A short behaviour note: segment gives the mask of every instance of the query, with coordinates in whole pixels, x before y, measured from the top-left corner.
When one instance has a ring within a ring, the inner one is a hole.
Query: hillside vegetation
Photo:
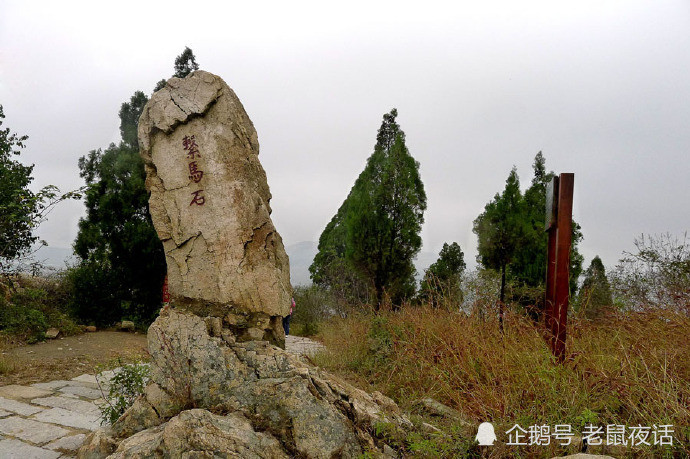
[[[319,356],[317,363],[368,390],[378,390],[392,397],[406,410],[417,411],[415,400],[431,397],[459,411],[462,420],[442,420],[420,417],[442,429],[442,433],[425,436],[412,435],[400,440],[414,456],[437,456],[458,457],[475,454],[492,457],[547,457],[580,451],[582,429],[587,424],[603,426],[610,424],[630,426],[674,425],[674,446],[612,447],[589,447],[588,452],[607,453],[619,457],[688,457],[690,432],[690,344],[687,337],[690,321],[686,315],[660,311],[606,315],[595,322],[579,317],[571,318],[567,344],[570,357],[564,365],[555,364],[537,325],[523,315],[508,313],[505,322],[505,334],[500,334],[496,319],[482,320],[479,316],[425,307],[408,307],[395,312],[385,311],[378,314],[358,312],[322,324],[320,336],[329,351]],[[506,432],[517,423],[521,426],[570,424],[575,434],[571,446],[562,447],[557,444],[508,447]],[[493,422],[499,441],[492,447],[478,447],[473,441],[479,424],[485,421]]]

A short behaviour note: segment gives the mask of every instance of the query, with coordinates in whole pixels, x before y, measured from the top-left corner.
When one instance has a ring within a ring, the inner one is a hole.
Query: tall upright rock
[[[146,184],[151,193],[149,204],[153,223],[163,243],[168,267],[168,282],[172,307],[189,311],[198,315],[220,317],[240,340],[266,339],[277,344],[282,342],[281,316],[288,314],[291,292],[288,260],[282,241],[271,220],[270,193],[265,173],[258,159],[259,145],[256,131],[237,96],[218,76],[198,70],[184,79],[172,78],[163,89],[154,94],[144,109],[139,122],[139,142],[147,173]]]
[[[140,150],[145,161],[152,219],[164,246],[168,265],[170,307],[164,309],[148,330],[148,346],[151,357],[151,380],[143,395],[111,426],[91,434],[77,454],[79,458],[205,457],[304,458],[360,457],[366,452],[380,456],[396,457],[385,436],[376,438],[376,423],[391,425],[401,436],[413,426],[392,401],[378,392],[370,395],[305,362],[277,346],[285,342],[280,320],[289,310],[290,287],[288,260],[281,240],[270,219],[270,195],[264,172],[258,160],[257,133],[233,91],[217,76],[199,70],[182,79],[172,78],[146,105],[139,123]]]

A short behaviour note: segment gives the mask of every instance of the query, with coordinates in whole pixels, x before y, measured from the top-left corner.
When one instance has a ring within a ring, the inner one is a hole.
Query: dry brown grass
[[[412,401],[424,397],[432,397],[458,410],[473,427],[462,429],[461,438],[473,440],[479,422],[490,421],[495,425],[500,444],[490,447],[449,447],[448,441],[460,441],[457,436],[409,440],[413,449],[418,448],[419,455],[440,455],[456,456],[473,453],[493,457],[546,457],[579,451],[579,447],[540,446],[508,447],[505,432],[516,423],[520,426],[570,424],[577,433],[584,424],[639,426],[671,424],[675,429],[674,448],[648,447],[622,448],[590,447],[589,452],[609,453],[617,457],[690,457],[690,344],[690,319],[686,316],[656,312],[603,318],[595,322],[575,318],[570,320],[567,346],[570,356],[564,365],[555,364],[538,329],[532,321],[518,314],[507,314],[504,335],[498,333],[498,323],[463,314],[425,308],[408,307],[398,312],[386,312],[378,315],[360,313],[325,324],[321,337],[330,352],[319,359],[321,365],[373,390],[379,390],[391,396],[406,409],[412,409]],[[448,430],[458,426],[442,425]]]

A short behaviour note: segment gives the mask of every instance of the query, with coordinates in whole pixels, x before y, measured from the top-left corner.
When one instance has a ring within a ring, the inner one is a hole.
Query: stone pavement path
[[[286,338],[286,350],[295,354],[300,355],[312,356],[325,348],[322,344],[308,338],[289,335]]]
[[[61,380],[34,384],[30,386],[10,385],[0,387],[0,458],[45,459],[73,456],[89,432],[100,428],[100,414],[99,405],[103,400],[95,376],[85,374],[69,381]],[[105,377],[112,376],[110,371]]]
[[[100,421],[101,415],[99,407],[104,401],[95,375],[84,374],[71,380],[61,380],[33,384],[29,386],[9,385],[0,387],[0,459],[49,459],[73,457],[89,432],[101,428]],[[286,340],[286,349],[294,354],[311,356],[323,348],[321,344],[307,338],[288,336]],[[98,380],[107,392],[107,382],[114,374],[113,370],[99,374]]]

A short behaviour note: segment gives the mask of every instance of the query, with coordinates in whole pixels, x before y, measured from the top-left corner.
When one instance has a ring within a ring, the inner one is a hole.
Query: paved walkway
[[[289,335],[286,338],[286,350],[295,354],[311,356],[324,349],[322,344],[308,338]]]
[[[73,457],[88,433],[101,427],[100,421],[101,415],[99,407],[104,401],[95,375],[84,374],[69,381],[62,380],[34,384],[30,386],[10,385],[0,387],[0,459],[53,459],[61,457]],[[299,355],[312,355],[322,349],[322,345],[307,338],[288,336],[286,340],[286,350]],[[113,370],[99,374],[98,380],[107,392],[107,382],[114,374]]]

